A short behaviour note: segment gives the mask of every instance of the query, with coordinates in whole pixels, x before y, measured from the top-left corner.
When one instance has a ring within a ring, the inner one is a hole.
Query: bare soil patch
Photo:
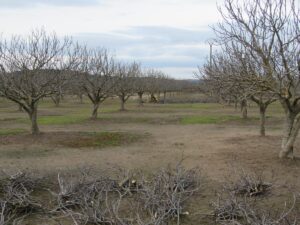
[[[0,136],[0,143],[3,145],[8,145],[12,144],[17,145],[39,145],[56,146],[71,148],[75,148],[94,147],[101,148],[109,146],[119,146],[125,144],[129,144],[137,141],[140,139],[141,135],[131,133],[119,132],[49,132],[45,133],[41,133],[40,135],[33,136],[29,134]]]
[[[281,145],[282,129],[282,114],[275,108],[269,111],[270,116],[267,120],[267,137],[259,137],[259,124],[257,107],[249,109],[249,120],[238,119],[240,114],[232,108],[210,105],[181,105],[146,105],[142,110],[130,104],[128,112],[109,112],[110,108],[104,109],[108,111],[100,113],[99,119],[95,121],[89,120],[90,112],[85,109],[84,113],[79,115],[72,114],[69,107],[57,109],[65,116],[58,117],[42,116],[40,127],[44,133],[37,137],[33,137],[27,133],[23,134],[7,135],[0,136],[0,169],[14,171],[18,170],[33,171],[47,175],[65,171],[80,171],[80,168],[88,167],[93,168],[100,174],[104,171],[109,172],[117,166],[127,169],[137,171],[142,170],[149,173],[163,167],[173,166],[184,157],[183,165],[187,168],[199,167],[206,178],[201,194],[192,199],[188,208],[190,215],[185,218],[184,224],[213,224],[212,218],[203,215],[211,212],[210,203],[216,198],[215,191],[220,190],[221,184],[229,178],[234,178],[233,168],[241,168],[247,171],[262,171],[268,180],[274,176],[275,180],[271,195],[266,198],[270,207],[277,206],[284,206],[284,202],[291,198],[291,191],[300,192],[300,160],[278,160],[278,154]],[[13,114],[7,113],[2,113],[1,129],[7,133],[13,129],[29,129],[29,125],[15,121],[6,121],[6,118],[18,117],[25,118],[23,114]],[[218,115],[234,115],[236,119],[218,123],[204,123],[197,121],[182,125],[179,120],[186,117],[203,118],[214,117]],[[295,146],[295,155],[300,157],[300,140],[298,139]],[[46,115],[54,111],[54,107],[43,109]],[[91,105],[77,105],[83,109]],[[75,122],[69,123],[70,118],[74,118]]]

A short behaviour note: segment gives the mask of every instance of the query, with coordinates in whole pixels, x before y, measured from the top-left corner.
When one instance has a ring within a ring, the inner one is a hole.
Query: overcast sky
[[[6,36],[12,34],[27,34],[31,29],[43,27],[48,31],[55,31],[60,35],[72,35],[74,39],[89,45],[109,48],[119,59],[130,61],[139,61],[146,67],[159,68],[175,78],[193,78],[193,73],[198,65],[202,64],[209,53],[206,41],[214,35],[208,26],[217,22],[219,18],[215,0],[0,0],[0,32]]]

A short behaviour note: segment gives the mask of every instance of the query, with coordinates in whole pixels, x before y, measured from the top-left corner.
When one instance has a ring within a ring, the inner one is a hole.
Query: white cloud
[[[179,67],[167,67],[163,68],[158,68],[167,74],[171,75],[173,78],[178,79],[193,79],[195,78],[193,74],[198,69],[195,67],[183,67],[185,68]]]
[[[3,8],[17,8],[36,7],[42,5],[48,5],[63,6],[78,5],[83,6],[90,5],[99,4],[99,1],[97,0],[28,0],[24,1],[20,0],[0,0],[0,7]]]
[[[108,47],[124,58],[140,60],[148,65],[155,65],[166,68],[172,68],[177,62],[180,68],[185,66],[189,69],[192,65],[196,67],[198,61],[200,63],[208,52],[207,47],[204,42],[212,35],[208,25],[216,22],[219,18],[215,1],[205,0],[113,0],[89,0],[85,1],[81,0],[30,0],[26,1],[14,0],[0,0],[0,22],[0,30],[4,35],[17,34],[24,34],[33,28],[42,27],[50,31],[55,31],[60,35],[73,35],[81,41],[87,42],[91,45],[104,46]],[[181,70],[182,74],[186,74],[191,69]],[[179,74],[178,70],[170,69],[170,74],[173,72]],[[184,59],[180,63],[180,59]],[[194,76],[190,73],[190,77]]]

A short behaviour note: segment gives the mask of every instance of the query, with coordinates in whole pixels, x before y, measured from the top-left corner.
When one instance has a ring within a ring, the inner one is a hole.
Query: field
[[[65,98],[60,107],[55,107],[51,101],[46,99],[39,105],[39,121],[40,129],[43,133],[39,136],[31,136],[29,132],[30,124],[26,114],[18,111],[16,104],[1,100],[0,105],[0,169],[12,173],[18,170],[53,176],[59,172],[72,171],[76,173],[78,169],[90,167],[97,171],[109,171],[113,168],[120,167],[130,170],[140,170],[149,173],[163,167],[175,166],[179,161],[183,160],[183,165],[188,168],[199,167],[205,179],[201,192],[189,204],[190,217],[186,218],[185,224],[197,224],[212,221],[204,215],[211,211],[210,203],[215,197],[215,193],[226,179],[234,177],[234,171],[241,168],[248,171],[263,172],[264,176],[275,184],[271,196],[264,200],[271,206],[275,205],[284,207],[284,201],[289,201],[292,197],[291,192],[300,189],[300,160],[278,160],[278,153],[280,148],[283,120],[283,112],[278,104],[271,105],[267,112],[266,137],[259,137],[259,116],[257,107],[253,104],[249,107],[249,119],[245,120],[241,119],[240,111],[231,106],[208,103],[182,104],[146,104],[142,107],[138,107],[135,100],[130,100],[126,106],[127,111],[119,112],[119,103],[117,99],[109,99],[100,107],[99,118],[95,120],[90,120],[91,106],[87,99],[81,105],[77,99]],[[300,157],[300,151],[296,148],[295,155]],[[300,144],[297,139],[296,147]]]

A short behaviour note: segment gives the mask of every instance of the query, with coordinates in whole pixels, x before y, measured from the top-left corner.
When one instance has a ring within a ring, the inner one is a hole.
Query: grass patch
[[[26,130],[22,129],[0,129],[0,136],[5,136],[14,135],[21,134],[26,132]]]
[[[4,157],[12,159],[16,159],[33,158],[42,157],[46,157],[52,154],[53,152],[53,150],[47,149],[39,149],[30,147],[30,148],[17,149],[13,150],[11,149],[6,151],[2,151],[1,153]]]
[[[171,124],[178,123],[179,119],[178,117],[172,116],[165,116],[149,117],[145,116],[143,117],[131,115],[127,116],[119,115],[114,115],[102,114],[97,120],[102,122],[117,123],[129,123],[148,124],[154,125]]]
[[[53,112],[51,111],[45,111],[38,116],[38,124],[41,125],[59,125],[78,124],[87,121],[91,118],[91,110],[87,109],[83,109],[79,108],[75,110],[74,109],[67,111],[65,109],[61,108],[57,108],[57,110],[61,115],[41,115],[44,114]],[[111,117],[101,113],[108,113],[117,112],[117,110],[112,108],[110,108],[103,110],[99,111],[99,119],[102,115],[105,119],[105,117]],[[30,124],[30,120],[27,118],[15,118],[16,121],[22,123]]]
[[[180,109],[214,109],[221,108],[223,107],[219,104],[213,103],[178,103],[169,103],[171,104],[166,104],[162,105],[163,108]]]
[[[137,141],[141,139],[142,135],[118,132],[80,132],[79,135],[71,136],[67,139],[63,139],[58,141],[58,144],[67,147],[73,148],[92,147],[102,148],[112,146],[120,146],[124,144],[129,144]]]
[[[191,116],[183,117],[180,122],[180,123],[185,125],[194,124],[214,124],[226,122],[231,121],[239,121],[243,120],[238,116],[228,115],[219,116],[213,115],[203,115],[199,116]]]
[[[142,139],[146,137],[146,134],[138,134],[123,132],[48,132],[46,133],[42,133],[39,135],[24,134],[20,135],[0,136],[0,143],[5,145],[12,144],[26,146],[27,149],[32,148],[36,149],[36,146],[42,146],[51,149],[54,147],[80,148],[91,147],[102,148],[112,146],[117,146],[126,145],[137,141]]]
[[[89,118],[85,117],[84,117],[80,115],[76,116],[77,115],[67,115],[65,116],[46,116],[38,118],[38,123],[42,125],[57,125],[74,124],[83,122]]]
[[[72,124],[81,123],[89,119],[87,116],[79,115],[61,115],[57,116],[53,115],[55,116],[42,116],[38,117],[38,124],[41,125],[63,125]],[[18,122],[30,124],[30,120],[26,118],[22,118],[18,119]]]

